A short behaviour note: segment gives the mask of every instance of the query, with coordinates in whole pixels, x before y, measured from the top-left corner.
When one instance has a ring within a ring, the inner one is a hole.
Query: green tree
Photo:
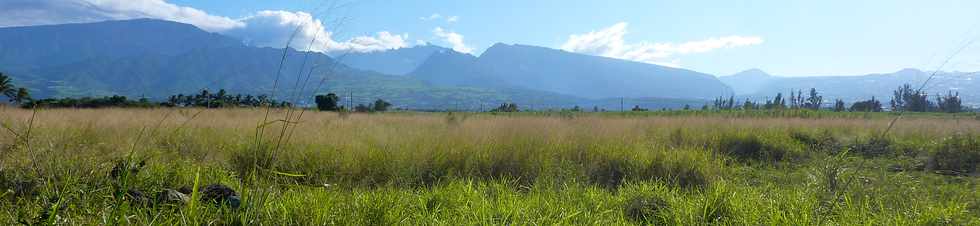
[[[872,98],[871,100],[861,101],[853,103],[850,109],[851,111],[860,112],[879,112],[883,111],[881,103],[873,97]]]
[[[892,111],[902,111],[923,112],[928,112],[933,104],[927,98],[928,95],[920,90],[913,90],[910,84],[905,84],[894,91],[894,95],[892,101],[890,102]]]
[[[746,99],[744,103],[742,105],[742,109],[745,110],[753,110],[758,109],[758,104],[755,103],[748,99]]]
[[[370,112],[373,110],[373,106],[366,106],[362,104],[359,104],[353,109],[357,112]]]
[[[846,109],[844,101],[840,99],[836,99],[835,102],[833,110],[836,112],[841,112],[846,111]]]
[[[777,93],[777,94],[773,100],[767,100],[767,101],[764,107],[767,109],[782,109],[786,108],[786,101],[783,97],[782,93]]]
[[[819,110],[823,102],[823,97],[819,95],[815,88],[811,88],[808,96],[803,104],[803,107],[806,108],[813,110]]]
[[[382,112],[387,111],[392,104],[381,99],[377,99],[374,103],[372,109],[377,112]]]
[[[519,112],[518,106],[514,103],[504,103],[492,110],[490,111],[493,112]]]
[[[315,95],[315,102],[319,110],[324,111],[335,111],[339,110],[338,102],[340,98],[336,94],[332,93],[328,93],[327,95]]]
[[[937,100],[938,110],[942,112],[951,113],[956,113],[964,111],[961,100],[958,94],[958,92],[954,94],[950,90],[947,95],[943,96],[937,96]]]
[[[0,73],[0,94],[1,94],[7,97],[12,101],[13,101],[14,97],[16,94],[16,90],[12,83],[12,82],[11,78],[5,75],[1,72]]]
[[[22,104],[26,102],[28,102],[32,99],[27,89],[22,87],[18,88],[13,97],[11,97],[11,101],[17,104]]]

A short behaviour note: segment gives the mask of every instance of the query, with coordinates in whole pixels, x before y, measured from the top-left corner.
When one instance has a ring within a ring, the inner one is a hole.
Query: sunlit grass
[[[10,132],[0,132],[0,224],[39,223],[49,220],[71,224],[131,223],[136,224],[386,224],[603,224],[852,225],[856,224],[901,225],[980,224],[980,198],[976,169],[980,121],[968,116],[913,115],[900,122],[891,134],[877,138],[890,120],[886,113],[868,115],[815,113],[786,115],[709,113],[495,114],[400,113],[339,115],[325,112],[308,112],[269,170],[251,175],[253,160],[267,159],[268,145],[254,144],[255,124],[262,119],[264,111],[245,109],[206,110],[195,118],[196,109],[122,109],[78,110],[60,109],[39,111],[30,140],[31,150]],[[186,206],[143,205],[126,199],[116,200],[111,169],[132,151],[134,159],[146,160],[146,166],[136,173],[130,186],[154,199],[159,190],[219,183],[229,186],[243,196],[240,209],[194,199]],[[32,111],[0,108],[0,121],[15,131],[25,130]],[[887,140],[881,149],[868,143],[872,138]],[[873,155],[856,152],[865,149],[877,151]]]

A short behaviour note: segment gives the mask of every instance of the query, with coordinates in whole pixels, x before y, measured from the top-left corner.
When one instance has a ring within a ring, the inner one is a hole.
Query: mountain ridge
[[[786,93],[792,90],[807,90],[814,87],[827,98],[839,98],[847,102],[853,102],[873,98],[888,100],[891,96],[893,90],[906,83],[917,86],[926,81],[933,72],[912,68],[905,68],[894,72],[886,73],[875,73],[863,75],[807,76],[784,76],[770,75],[766,77],[746,76],[740,72],[729,76],[723,76],[719,78],[734,89],[739,96],[756,99],[773,96],[777,93]],[[980,72],[951,72],[939,71],[924,90],[929,94],[945,94],[950,91],[959,92],[964,102],[973,105],[980,105]],[[935,98],[931,95],[930,99]]]
[[[425,75],[422,79],[434,84],[453,85],[463,85],[452,82],[459,77],[474,74],[496,81],[501,81],[513,87],[530,88],[589,98],[649,97],[707,99],[711,96],[730,94],[731,90],[713,76],[685,69],[672,68],[638,62],[573,53],[544,47],[516,44],[510,45],[498,42],[478,56],[475,63],[464,63],[470,67],[444,71],[436,75]],[[417,76],[433,70],[422,67],[422,71],[410,73]],[[440,65],[449,65],[453,63],[429,63]]]
[[[287,60],[282,66],[277,92],[271,93],[284,49],[248,46],[239,40],[202,30],[191,25],[168,21],[140,19],[135,20],[56,25],[37,27],[0,28],[0,48],[6,56],[0,58],[0,70],[11,76],[18,86],[27,87],[35,98],[121,95],[161,100],[170,95],[196,93],[203,89],[215,90],[224,89],[231,93],[252,94],[266,94],[289,102],[293,84],[319,85],[321,78],[326,82],[319,93],[333,92],[343,94],[354,93],[355,104],[365,104],[379,98],[387,100],[397,107],[413,109],[478,109],[506,102],[514,102],[524,106],[564,108],[593,102],[586,98],[541,90],[512,87],[435,86],[409,76],[384,74],[338,64],[334,58],[322,53],[286,50]],[[334,65],[329,73],[317,71],[311,81],[298,80],[310,73],[305,65]],[[308,105],[312,100],[313,92],[301,93],[297,104]],[[449,52],[441,47],[432,46],[438,52]],[[70,42],[64,41],[66,37],[73,37]],[[131,36],[118,34],[138,33]],[[61,45],[49,45],[52,41]]]

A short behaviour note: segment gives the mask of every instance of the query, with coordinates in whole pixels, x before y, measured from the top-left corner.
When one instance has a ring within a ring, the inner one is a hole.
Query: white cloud
[[[460,34],[450,31],[448,31],[440,27],[436,27],[433,31],[433,34],[451,45],[453,50],[463,53],[472,53],[473,49],[464,43],[464,36]]]
[[[322,21],[305,12],[273,11],[260,11],[254,15],[240,19],[246,26],[229,30],[224,33],[241,38],[248,44],[257,46],[274,47],[283,47],[289,42],[292,35],[296,31],[296,36],[292,38],[291,47],[296,49],[323,52],[343,51],[364,52],[377,51],[407,47],[407,34],[399,35],[394,35],[386,31],[378,32],[376,36],[363,36],[355,37],[347,41],[339,42],[334,40],[333,33],[327,30]]]
[[[211,15],[203,11],[189,7],[178,6],[162,0],[4,0],[0,5],[0,15],[4,15],[0,20],[0,26],[24,26],[101,21],[142,18],[154,18],[192,24],[209,31],[220,31],[242,26],[241,22],[225,17]]]
[[[375,36],[359,36],[346,41],[337,41],[320,20],[305,12],[273,11],[261,11],[244,18],[235,19],[212,15],[194,8],[175,5],[162,0],[2,0],[0,6],[0,27],[9,26],[25,26],[145,18],[161,19],[191,24],[208,31],[221,33],[239,38],[252,45],[283,48],[297,27],[300,27],[291,45],[295,49],[325,52],[330,51],[345,51],[366,52],[401,48],[406,47],[407,34],[395,35],[385,31],[378,32]]]
[[[695,41],[691,41],[678,44],[674,43],[657,43],[643,42],[630,44],[625,42],[624,38],[628,31],[628,23],[621,22],[607,28],[583,34],[572,35],[560,48],[567,51],[649,63],[676,67],[679,66],[679,60],[671,58],[676,55],[680,55],[707,52],[718,49],[757,45],[763,43],[763,38],[752,36],[727,36]]]
[[[441,19],[442,17],[442,15],[436,13],[426,17],[420,17],[419,19],[424,21],[428,21],[432,20]]]
[[[459,16],[445,16],[438,13],[435,13],[428,16],[423,17],[419,17],[419,20],[426,21],[441,20],[446,19],[444,20],[448,23],[454,23],[458,21],[459,20]]]

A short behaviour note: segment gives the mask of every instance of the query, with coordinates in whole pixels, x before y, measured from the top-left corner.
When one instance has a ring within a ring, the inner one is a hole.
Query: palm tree
[[[18,104],[22,104],[26,101],[30,101],[32,99],[27,89],[22,87],[17,89],[15,93],[16,93],[11,99],[11,101]]]
[[[13,85],[11,79],[7,76],[0,72],[0,94],[2,94],[12,99],[16,94],[16,90]]]

